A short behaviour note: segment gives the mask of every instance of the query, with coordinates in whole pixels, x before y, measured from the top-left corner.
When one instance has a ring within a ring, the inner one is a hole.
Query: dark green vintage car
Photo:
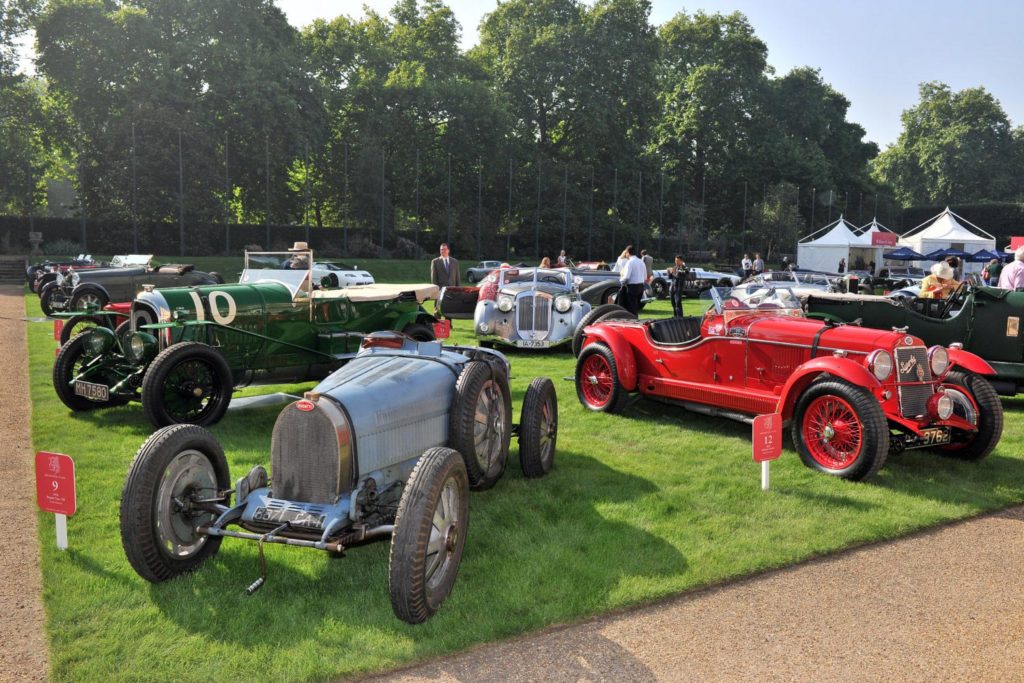
[[[808,316],[848,323],[859,321],[862,326],[880,329],[903,328],[929,345],[949,346],[958,343],[966,350],[976,354],[988,362],[997,373],[987,378],[1001,395],[1014,395],[1024,390],[1024,341],[1022,337],[1021,320],[1024,315],[1024,292],[970,285],[965,283],[948,299],[909,299],[902,301],[880,296],[828,294],[813,294],[806,299],[805,306]]]
[[[353,357],[366,333],[384,330],[400,331],[419,341],[434,340],[436,319],[422,308],[422,302],[437,295],[435,285],[372,285],[340,289],[328,276],[322,284],[312,284],[312,252],[299,269],[261,268],[246,255],[246,268],[237,284],[158,289],[149,287],[137,296],[131,307],[130,329],[95,327],[72,338],[60,350],[53,369],[53,382],[58,396],[71,410],[80,411],[141,401],[147,418],[158,427],[177,423],[212,424],[224,417],[234,389],[249,385],[321,380]]]

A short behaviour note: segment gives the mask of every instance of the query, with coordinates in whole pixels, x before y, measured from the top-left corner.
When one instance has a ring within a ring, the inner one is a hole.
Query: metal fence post
[[[138,193],[136,163],[136,124],[132,121],[131,128],[131,162],[132,184],[132,209],[133,231],[133,252],[139,253],[139,246],[138,242],[139,238],[138,223]]]
[[[482,157],[478,156],[478,202],[477,225],[477,259],[482,260],[481,242],[482,232]]]
[[[542,180],[541,169],[542,160],[538,157],[537,170],[537,191],[536,206],[535,229],[535,256],[538,260],[540,256],[539,237],[540,236],[541,184]]]
[[[265,215],[266,243],[263,249],[271,250],[270,221],[271,210],[270,209],[270,160],[269,133],[265,133],[265,205]]]
[[[227,130],[225,131],[224,146],[225,193],[225,256],[230,255],[230,226],[231,222],[230,209],[230,205],[232,197],[229,167],[229,142]]]
[[[451,247],[452,233],[452,206],[451,202],[452,196],[452,185],[451,181],[452,165],[452,154],[448,152],[447,167],[447,236],[446,243]]]
[[[185,239],[184,216],[184,208],[183,167],[183,159],[182,142],[183,134],[181,129],[178,130],[179,164],[179,235],[180,255],[185,256]]]
[[[591,165],[590,184],[590,189],[588,205],[588,229],[587,252],[587,260],[592,260],[592,244],[593,222],[594,187],[594,169]]]
[[[563,210],[561,232],[560,250],[565,250],[567,213],[567,199],[568,177],[568,164],[566,164],[564,171],[563,194]]]
[[[380,203],[381,207],[380,212],[380,246],[379,253],[382,259],[384,255],[385,209],[385,151],[382,145],[381,150],[381,188]]]

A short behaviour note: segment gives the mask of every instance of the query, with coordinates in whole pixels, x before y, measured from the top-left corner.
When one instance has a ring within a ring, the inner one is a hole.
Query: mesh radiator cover
[[[275,498],[321,504],[332,504],[352,487],[355,475],[348,422],[343,412],[328,400],[321,399],[315,402],[300,401],[290,404],[279,414],[273,430],[271,447],[272,489]],[[299,404],[315,406],[310,410],[299,409]]]

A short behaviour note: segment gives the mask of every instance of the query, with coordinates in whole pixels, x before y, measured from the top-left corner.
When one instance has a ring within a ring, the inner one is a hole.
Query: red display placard
[[[75,465],[71,457],[63,454],[41,451],[36,454],[35,461],[37,488],[37,505],[44,511],[70,516],[76,513]]]
[[[53,336],[54,339],[59,341],[63,327],[64,323],[63,319],[54,319]]]
[[[871,233],[872,243],[873,246],[896,246],[898,237],[895,233],[882,232],[877,232]]]
[[[782,414],[775,413],[756,416],[753,421],[753,441],[752,448],[754,462],[762,462],[776,459],[781,455],[782,447]]]
[[[446,319],[433,323],[434,332],[437,339],[446,339],[450,337],[451,329],[451,321]]]
[[[1010,249],[1014,251],[1021,246],[1024,246],[1024,236],[1011,236],[1010,241]]]

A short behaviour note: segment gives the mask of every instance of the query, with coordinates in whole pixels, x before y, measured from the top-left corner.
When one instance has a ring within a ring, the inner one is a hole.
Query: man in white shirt
[[[750,277],[752,273],[752,262],[747,253],[745,253],[741,261],[741,268],[744,273],[743,277],[746,278]]]
[[[634,245],[627,245],[625,252],[629,256],[620,273],[620,282],[625,292],[625,297],[622,296],[624,307],[635,315],[639,315],[641,303],[647,272],[644,263],[636,255]]]
[[[998,282],[998,288],[1007,289],[1012,291],[1020,288],[1024,288],[1024,246],[1018,247],[1015,253],[1015,260],[1010,264],[1004,267],[1000,274]]]

